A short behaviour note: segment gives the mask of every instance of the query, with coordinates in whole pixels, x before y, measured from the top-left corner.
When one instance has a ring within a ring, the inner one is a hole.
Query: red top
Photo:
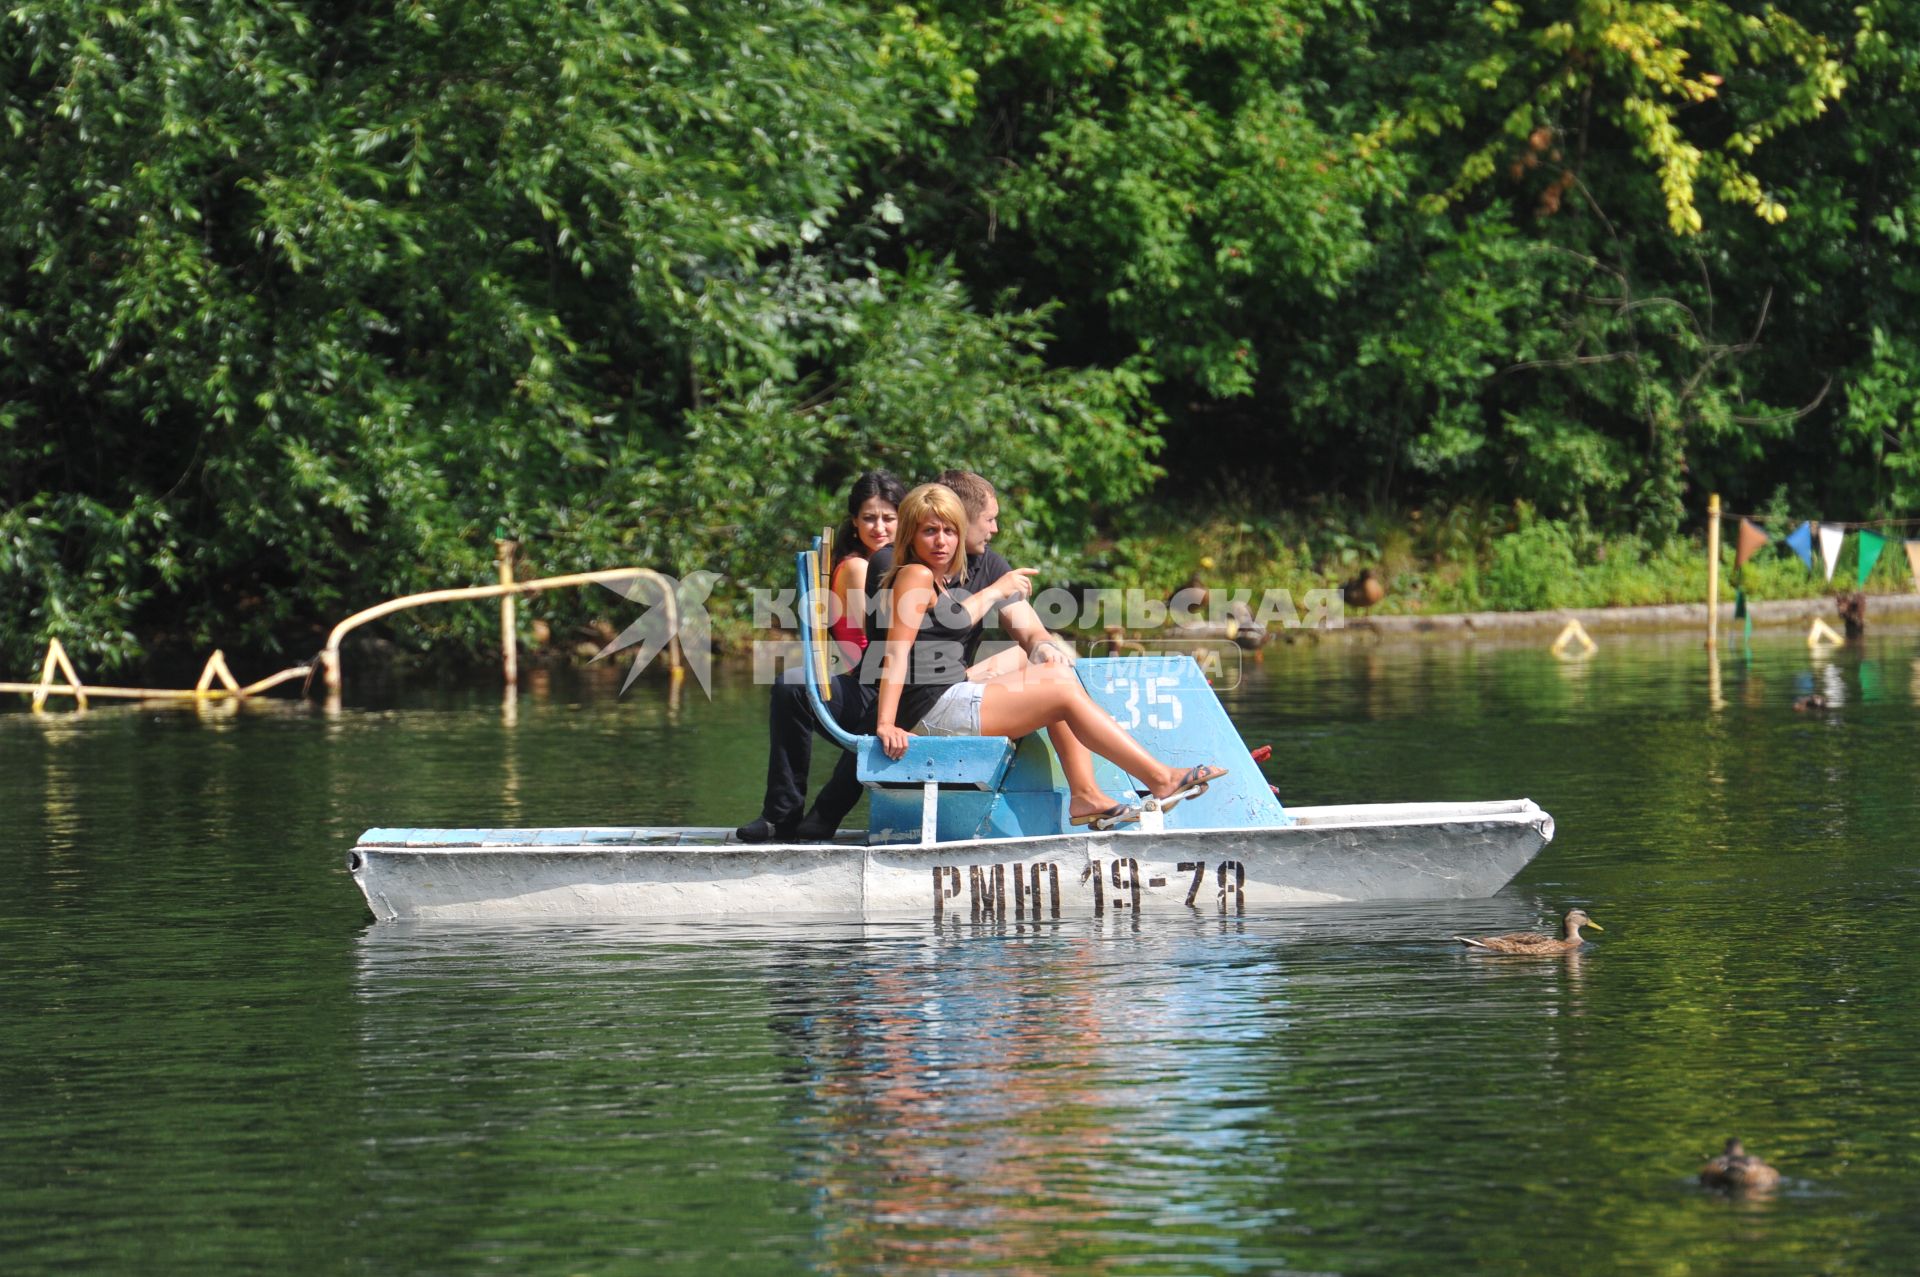
[[[869,642],[865,629],[852,618],[843,614],[834,616],[829,625],[829,635],[841,643],[843,653],[850,664],[858,664]],[[831,580],[837,586],[840,570],[853,555],[849,555],[834,569]]]

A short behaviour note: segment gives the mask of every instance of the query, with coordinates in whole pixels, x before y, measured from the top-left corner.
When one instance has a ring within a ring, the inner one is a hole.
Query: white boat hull
[[[1141,830],[882,846],[851,840],[809,845],[739,844],[724,829],[371,830],[348,855],[348,868],[377,918],[464,921],[711,916],[729,914],[910,914],[1013,919],[1175,911],[1242,912],[1249,907],[1406,899],[1477,898],[1497,892],[1553,838],[1553,819],[1529,800],[1484,803],[1394,804],[1288,809],[1294,823],[1278,828]]]

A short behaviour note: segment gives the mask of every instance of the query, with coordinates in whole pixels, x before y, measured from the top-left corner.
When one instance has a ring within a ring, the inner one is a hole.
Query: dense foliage
[[[1832,518],[1904,511],[1920,493],[1914,236],[1920,233],[1920,127],[1906,103],[1920,69],[1920,19],[1904,6],[1595,0],[937,3],[452,0],[446,4],[24,0],[0,19],[0,669],[21,669],[48,634],[105,663],[166,638],[308,649],[316,625],[383,596],[488,575],[497,534],[521,539],[533,573],[633,562],[768,581],[798,530],[824,523],[847,476],[876,462],[910,475],[965,462],[1002,483],[1017,551],[1086,574],[1095,533],[1125,531],[1154,496],[1211,494],[1263,513],[1323,498],[1352,508],[1521,501],[1554,526],[1637,535],[1657,554],[1709,489]],[[456,646],[484,634],[484,614],[412,613],[407,638]]]

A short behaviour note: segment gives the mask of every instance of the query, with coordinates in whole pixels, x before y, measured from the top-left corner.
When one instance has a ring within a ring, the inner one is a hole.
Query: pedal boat
[[[1529,800],[1284,808],[1191,655],[1082,658],[1075,667],[1091,695],[1155,755],[1181,768],[1207,761],[1230,769],[1206,794],[1112,831],[1092,832],[1070,825],[1066,782],[1044,736],[915,738],[901,760],[887,759],[875,737],[844,733],[827,710],[821,542],[797,556],[803,659],[812,709],[839,746],[855,753],[870,807],[869,829],[816,844],[739,843],[726,828],[369,829],[347,855],[347,867],[377,920],[513,921],[796,914],[1031,920],[1161,912],[1241,914],[1250,908],[1342,902],[1486,897],[1509,882],[1554,836],[1553,818]],[[1149,796],[1111,764],[1096,759],[1107,792],[1144,802]]]

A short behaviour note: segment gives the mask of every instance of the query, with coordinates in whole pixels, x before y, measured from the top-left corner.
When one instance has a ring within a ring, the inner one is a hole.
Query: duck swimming
[[[1777,1186],[1781,1176],[1777,1170],[1745,1151],[1742,1140],[1729,1137],[1722,1153],[1704,1164],[1699,1173],[1699,1182],[1706,1186],[1751,1191],[1767,1190]]]
[[[1463,936],[1452,937],[1467,947],[1500,953],[1546,955],[1572,952],[1583,946],[1584,940],[1580,933],[1581,927],[1590,927],[1597,931],[1605,930],[1580,909],[1574,909],[1565,915],[1561,934],[1559,938],[1536,932],[1524,932],[1476,938]]]

